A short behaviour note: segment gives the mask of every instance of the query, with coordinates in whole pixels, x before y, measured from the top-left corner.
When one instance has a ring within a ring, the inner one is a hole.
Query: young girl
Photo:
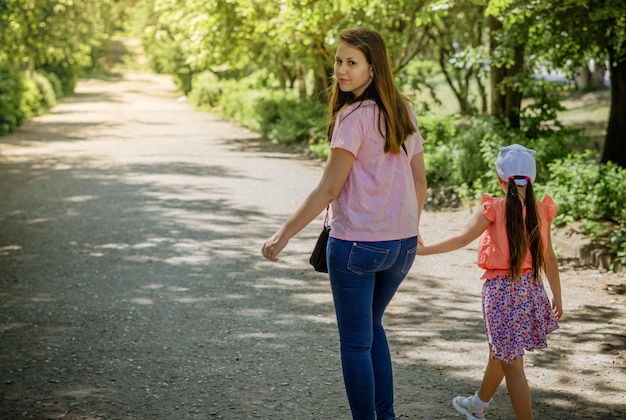
[[[323,211],[331,202],[332,210],[331,229],[327,249],[328,270],[339,330],[341,358],[345,387],[353,418],[359,420],[387,420],[395,418],[391,356],[382,322],[384,311],[414,262],[418,240],[418,224],[426,192],[426,180],[423,153],[423,143],[412,108],[395,86],[384,40],[378,32],[364,28],[344,30],[340,35],[335,57],[333,89],[329,103],[328,139],[330,143],[330,154],[320,182],[300,207],[263,246],[262,252],[267,259],[274,261],[290,239]]]
[[[496,162],[496,169],[499,185],[506,194],[506,198],[493,198],[485,194],[482,200],[482,207],[459,234],[445,239],[437,243],[418,248],[418,256],[452,251],[467,245],[482,234],[479,242],[478,265],[485,270],[482,296],[484,321],[490,352],[490,356],[480,388],[473,396],[466,398],[456,396],[452,402],[454,408],[471,420],[485,418],[485,412],[491,399],[504,377],[517,419],[532,419],[531,397],[523,366],[523,352],[546,347],[546,335],[558,328],[557,320],[562,316],[561,288],[557,262],[551,243],[550,224],[556,214],[556,206],[550,197],[546,196],[540,203],[536,201],[533,188],[536,170],[533,150],[515,144],[500,149]],[[544,289],[540,274],[541,270],[545,272],[553,295],[551,305]]]

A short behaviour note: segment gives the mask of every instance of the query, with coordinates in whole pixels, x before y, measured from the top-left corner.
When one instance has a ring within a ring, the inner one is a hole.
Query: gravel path
[[[321,225],[321,218],[293,239],[277,264],[261,259],[261,243],[295,209],[318,180],[322,164],[305,159],[298,151],[273,148],[256,140],[256,135],[178,102],[169,78],[128,72],[118,81],[81,81],[75,95],[0,142],[0,419],[349,419],[349,412],[343,389],[334,316],[327,278],[308,267],[307,258]],[[420,258],[390,307],[386,320],[395,366],[397,413],[412,419],[460,419],[449,403],[453,395],[472,393],[480,382],[487,355],[480,311],[480,271],[474,263],[476,249],[472,246],[446,255]],[[626,275],[603,273],[569,264],[562,269],[566,314],[548,349],[526,356],[537,419],[626,419]],[[468,210],[442,213],[426,212],[422,229],[426,241],[437,239],[464,225]],[[505,420],[514,418],[504,384],[495,396],[488,418]]]

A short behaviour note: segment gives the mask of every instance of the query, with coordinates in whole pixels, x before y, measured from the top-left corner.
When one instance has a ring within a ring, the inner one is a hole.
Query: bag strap
[[[324,221],[324,227],[326,227],[328,226],[329,212],[329,206],[330,208],[329,204],[326,208],[326,211]]]

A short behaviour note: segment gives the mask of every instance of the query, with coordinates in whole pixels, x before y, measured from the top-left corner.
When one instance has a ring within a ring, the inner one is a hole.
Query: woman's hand
[[[281,235],[277,233],[272,236],[266,240],[262,248],[262,253],[265,258],[271,261],[277,261],[279,253],[285,248],[289,241],[281,239]]]
[[[277,261],[279,253],[286,247],[290,239],[298,233],[322,212],[340,193],[350,172],[354,160],[354,156],[346,150],[340,149],[331,149],[322,177],[318,185],[307,197],[298,209],[276,233],[266,240],[262,248],[262,253],[265,258],[271,261]]]

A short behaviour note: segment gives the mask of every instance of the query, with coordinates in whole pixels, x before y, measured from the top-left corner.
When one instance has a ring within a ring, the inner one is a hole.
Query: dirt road
[[[165,77],[128,73],[118,81],[81,81],[75,95],[0,142],[0,419],[349,419],[342,382],[336,328],[327,278],[309,268],[307,260],[322,219],[295,237],[276,265],[261,259],[260,245],[298,205],[318,180],[322,165],[285,150],[278,151],[255,140],[257,136],[205,113],[194,112],[185,102],[177,101],[171,82]],[[446,255],[420,258],[390,307],[385,321],[393,352],[397,414],[414,419],[460,419],[449,403],[453,395],[473,393],[480,381],[487,354],[480,310],[480,271],[474,264],[475,246]],[[626,419],[626,276],[568,266],[563,268],[565,316],[558,331],[551,335],[548,349],[526,356],[537,419]],[[461,227],[469,212],[425,213],[422,230],[427,242]],[[503,384],[489,410],[490,419],[513,419],[512,410]]]

